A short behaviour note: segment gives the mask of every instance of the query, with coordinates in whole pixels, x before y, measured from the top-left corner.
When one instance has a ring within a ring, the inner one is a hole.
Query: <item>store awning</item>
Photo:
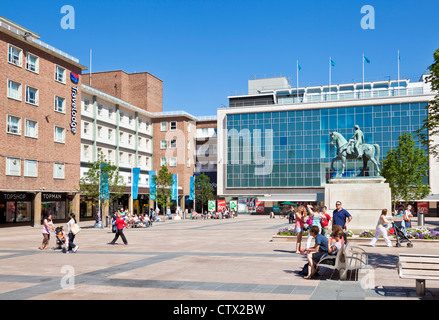
[[[432,202],[439,202],[439,194],[432,194],[428,196],[421,200],[417,200],[419,201]]]
[[[260,201],[287,202],[285,201],[298,202],[311,202],[324,201],[324,194],[322,193],[313,193],[309,194],[300,194],[278,195],[270,195],[258,197],[256,198]]]

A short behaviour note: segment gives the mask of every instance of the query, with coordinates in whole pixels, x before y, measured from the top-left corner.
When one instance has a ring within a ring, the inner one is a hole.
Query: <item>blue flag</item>
[[[190,178],[190,186],[189,197],[188,199],[193,201],[195,197],[195,187],[194,183],[195,177],[193,176],[191,177]]]
[[[149,182],[150,196],[150,200],[156,200],[156,183],[155,183],[153,178],[156,176],[156,171],[150,171],[149,174]]]
[[[330,62],[331,66],[335,66],[335,62],[331,59],[333,58],[330,58]]]
[[[108,173],[105,169],[109,164],[105,163],[102,163],[100,166],[100,198],[101,200],[105,200],[110,198],[109,194],[109,190]]]
[[[363,58],[364,62],[369,63],[370,63],[370,60],[366,57],[363,55]]]
[[[140,168],[133,168],[132,171],[132,196],[133,200],[136,200],[138,197],[138,187],[140,172]]]
[[[299,71],[302,69],[299,63],[297,66]]]
[[[178,179],[177,174],[173,174],[172,177],[171,195],[171,200],[178,200]]]

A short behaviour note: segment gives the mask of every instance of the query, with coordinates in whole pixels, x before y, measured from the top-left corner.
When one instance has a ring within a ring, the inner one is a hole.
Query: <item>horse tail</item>
[[[375,150],[375,156],[376,156],[375,158],[377,162],[379,162],[380,152],[380,146],[378,144],[374,144]]]

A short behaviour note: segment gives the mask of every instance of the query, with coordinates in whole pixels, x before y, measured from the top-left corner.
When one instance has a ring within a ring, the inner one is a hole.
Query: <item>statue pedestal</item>
[[[335,205],[338,200],[342,203],[342,207],[348,211],[352,216],[352,221],[348,224],[347,228],[357,234],[367,230],[375,230],[382,209],[388,209],[388,216],[391,216],[391,190],[388,183],[385,183],[385,179],[381,177],[359,177],[355,178],[336,178],[332,179],[325,186],[325,205],[328,209],[328,213],[331,215],[336,206]]]

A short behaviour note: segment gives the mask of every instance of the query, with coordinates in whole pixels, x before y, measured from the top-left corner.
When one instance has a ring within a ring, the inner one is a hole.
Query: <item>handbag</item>
[[[75,235],[81,231],[81,229],[78,224],[74,224],[71,228],[71,231],[73,235]]]

